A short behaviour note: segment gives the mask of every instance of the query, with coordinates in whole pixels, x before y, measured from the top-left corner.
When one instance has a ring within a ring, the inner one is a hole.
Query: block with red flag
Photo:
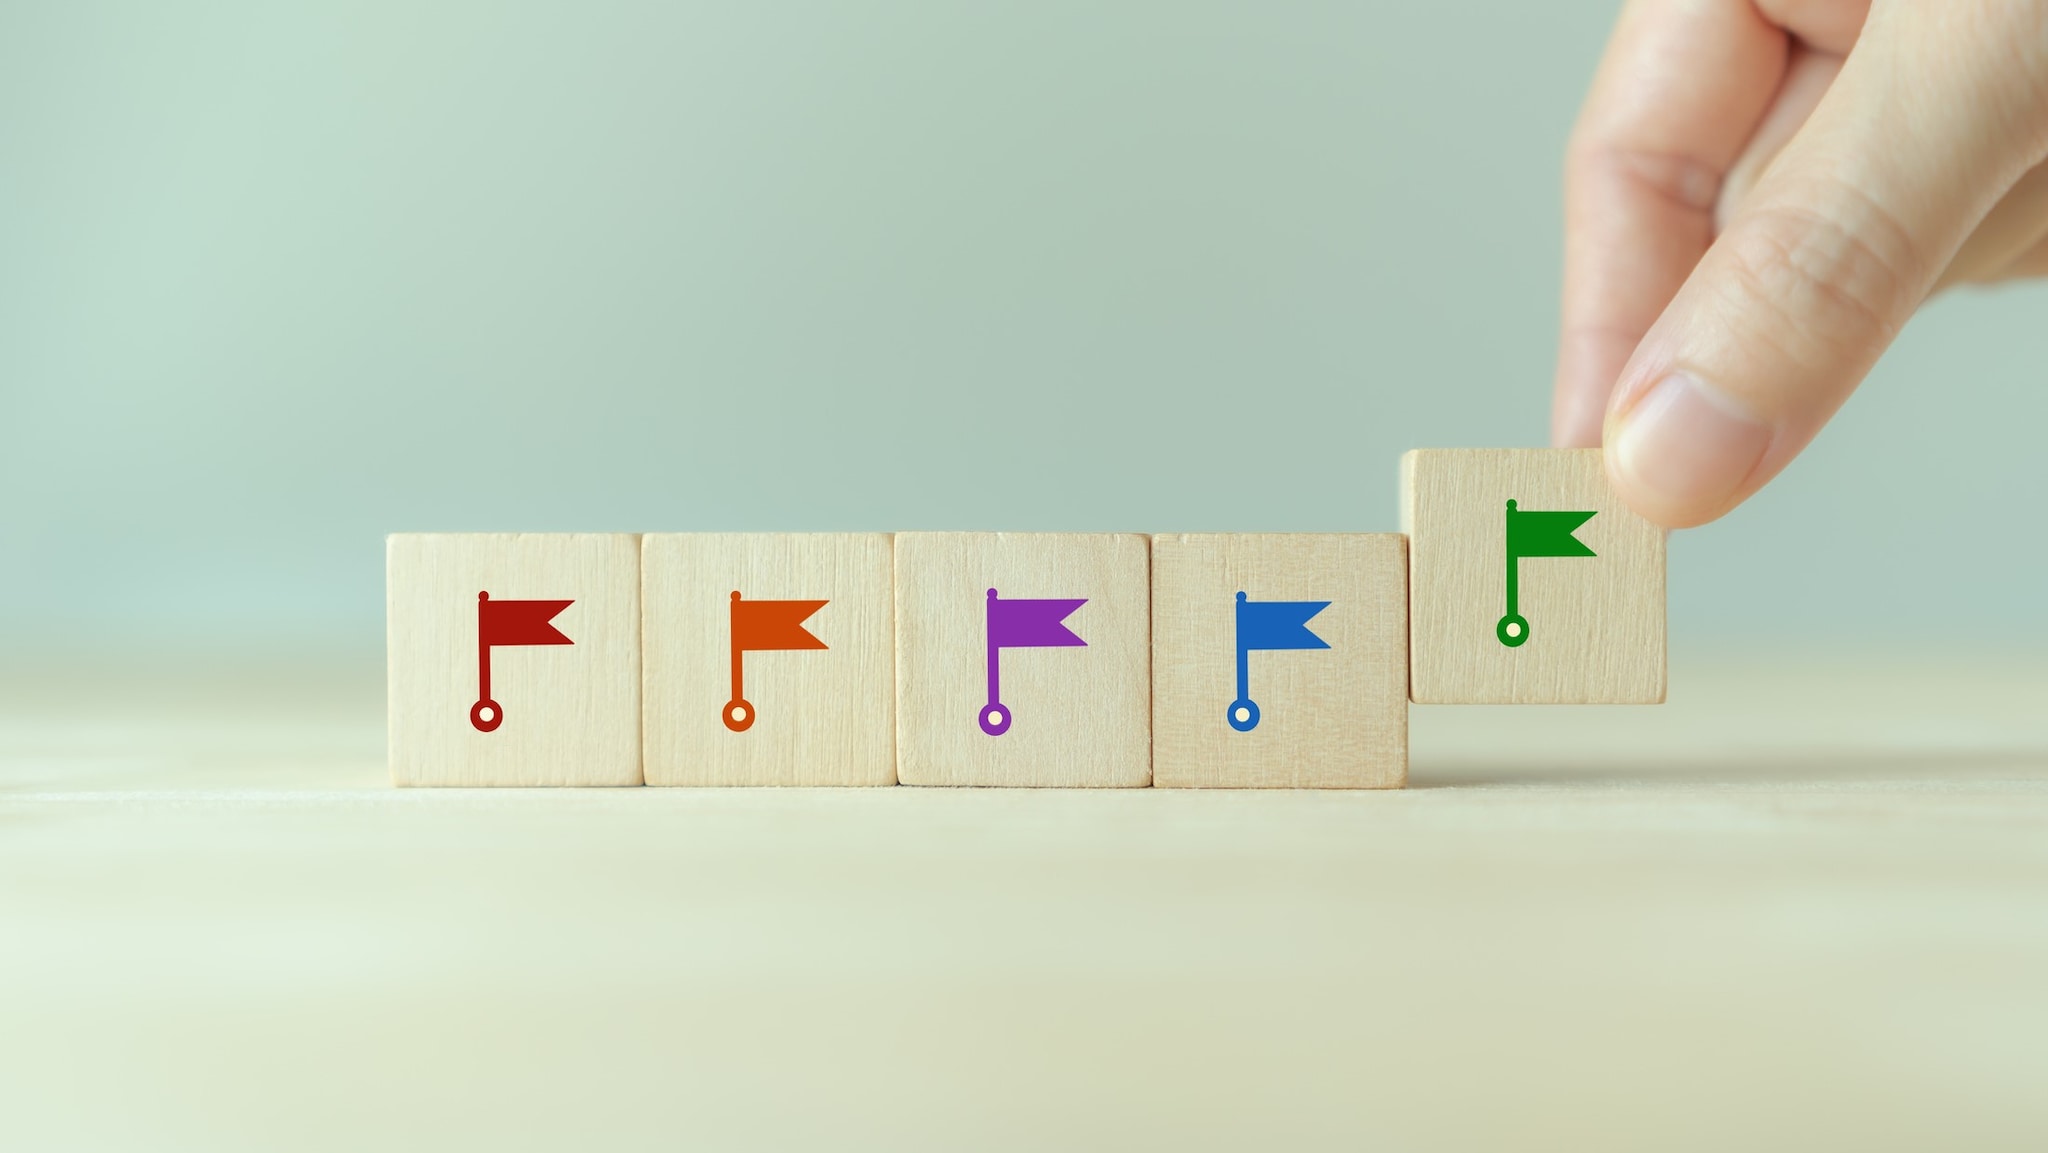
[[[753,723],[757,712],[743,694],[743,653],[750,651],[827,650],[828,646],[804,627],[804,622],[829,602],[825,600],[745,600],[736,589],[731,594],[730,627],[731,693],[722,713],[724,725],[733,732],[745,732]]]
[[[503,709],[491,696],[490,650],[495,646],[573,645],[574,641],[552,625],[553,618],[572,604],[574,600],[493,600],[486,590],[478,593],[478,631],[479,681],[478,698],[470,710],[470,721],[478,731],[488,733],[498,728],[503,719]]]

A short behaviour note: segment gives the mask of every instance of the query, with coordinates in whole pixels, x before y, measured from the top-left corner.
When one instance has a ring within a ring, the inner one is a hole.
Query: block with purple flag
[[[987,699],[979,715],[980,728],[989,736],[1000,736],[1009,729],[1013,717],[1000,698],[1000,651],[1004,648],[1086,646],[1086,642],[1064,624],[1066,618],[1086,603],[1086,598],[1001,598],[995,588],[987,590]]]
[[[1256,650],[1294,650],[1329,649],[1330,645],[1306,626],[1308,621],[1330,605],[1330,601],[1249,601],[1245,592],[1239,590],[1236,594],[1235,619],[1237,695],[1225,714],[1230,727],[1240,732],[1248,732],[1257,727],[1261,715],[1258,706],[1249,696],[1248,682],[1249,652]]]

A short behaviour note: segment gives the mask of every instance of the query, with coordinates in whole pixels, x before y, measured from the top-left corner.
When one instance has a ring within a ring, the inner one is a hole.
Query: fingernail
[[[1611,464],[1631,503],[1648,517],[1673,528],[1705,522],[1725,511],[1768,449],[1773,431],[1739,401],[1685,373],[1676,371],[1660,380],[1619,417],[1619,428],[1608,441]]]

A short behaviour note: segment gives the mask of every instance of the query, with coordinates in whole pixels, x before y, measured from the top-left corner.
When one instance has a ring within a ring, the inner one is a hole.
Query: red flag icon
[[[571,604],[574,600],[492,600],[486,590],[478,593],[478,631],[479,683],[478,698],[470,711],[471,724],[480,732],[492,732],[502,723],[503,709],[490,695],[490,651],[493,646],[574,645],[574,641],[553,626],[552,619]]]
[[[724,725],[733,732],[745,732],[754,722],[755,710],[743,695],[743,653],[749,651],[825,650],[829,646],[803,627],[803,622],[829,602],[825,600],[744,600],[736,589],[731,594],[730,626],[731,694],[722,714]]]

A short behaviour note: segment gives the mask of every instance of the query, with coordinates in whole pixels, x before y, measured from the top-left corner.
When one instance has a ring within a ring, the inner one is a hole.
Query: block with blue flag
[[[1328,649],[1330,645],[1307,627],[1307,622],[1328,606],[1330,601],[1249,601],[1245,592],[1236,592],[1235,619],[1237,693],[1226,714],[1229,725],[1238,732],[1247,732],[1257,727],[1260,717],[1259,707],[1248,695],[1248,655],[1252,651]]]

